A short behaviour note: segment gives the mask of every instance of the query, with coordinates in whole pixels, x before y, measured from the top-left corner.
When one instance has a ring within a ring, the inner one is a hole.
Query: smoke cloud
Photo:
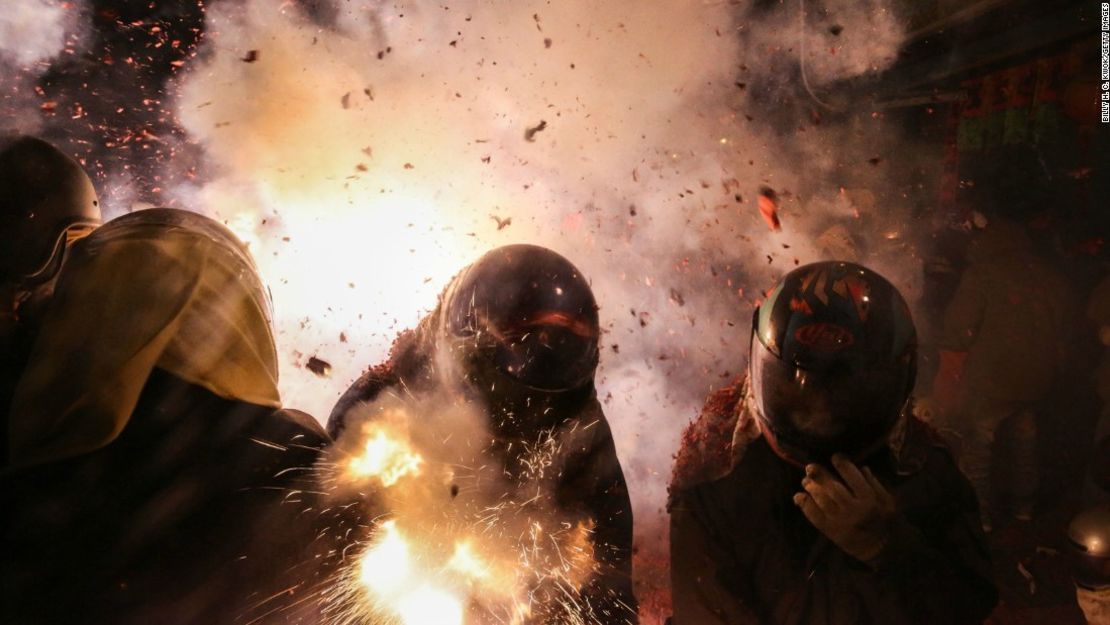
[[[33,133],[39,131],[43,124],[41,115],[44,108],[49,109],[51,105],[41,103],[35,92],[38,78],[49,70],[53,61],[63,54],[74,54],[82,39],[79,32],[85,21],[80,3],[55,0],[25,0],[6,4],[0,14],[0,91],[3,105],[0,117],[0,130],[16,133]]]
[[[28,0],[23,2],[11,3],[0,15],[0,57],[17,65],[26,66],[50,60],[62,52],[67,42],[66,33],[72,29],[75,12],[64,3],[47,0]]]

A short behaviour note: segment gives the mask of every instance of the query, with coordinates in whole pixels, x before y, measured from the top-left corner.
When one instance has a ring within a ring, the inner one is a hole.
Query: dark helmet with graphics
[[[589,284],[580,271],[567,259],[551,250],[533,245],[509,245],[492,250],[461,272],[446,290],[442,302],[443,330],[452,344],[464,346],[467,375],[485,378],[500,377],[509,385],[550,394],[580,389],[592,384],[598,360],[599,323],[598,308]],[[482,384],[496,384],[496,380],[482,379]]]
[[[96,194],[89,177],[78,163],[49,143],[29,136],[0,139],[0,250],[0,281],[34,284],[50,280],[59,269],[67,242],[87,233],[101,223],[101,215]]]
[[[780,456],[797,464],[826,461],[837,452],[860,460],[882,446],[905,407],[914,384],[916,372],[916,333],[906,301],[888,280],[866,267],[851,263],[830,261],[811,264],[793,270],[773,289],[754,315],[749,366],[752,393],[760,426],[771,445]]]
[[[1073,578],[1076,584],[1090,590],[1110,589],[1110,504],[1103,504],[1082,512],[1071,521],[1068,529],[1069,557],[1071,564]]]

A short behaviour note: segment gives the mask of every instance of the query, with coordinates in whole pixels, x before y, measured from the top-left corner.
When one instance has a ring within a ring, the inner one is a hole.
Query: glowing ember
[[[463,623],[463,608],[460,601],[455,597],[448,593],[430,586],[422,586],[402,596],[398,602],[397,610],[403,623],[407,625],[428,625],[432,624],[453,625]]]
[[[364,553],[360,565],[360,581],[365,587],[382,596],[387,596],[398,591],[410,575],[411,567],[409,548],[404,539],[396,528],[394,520],[382,524],[378,540]]]
[[[469,578],[476,579],[486,579],[490,577],[490,572],[488,566],[474,553],[472,545],[468,542],[460,542],[456,544],[454,553],[447,565],[449,569],[457,572]]]
[[[349,465],[350,474],[354,477],[363,478],[377,477],[385,487],[390,487],[403,477],[410,475],[419,475],[423,460],[420,455],[412,451],[408,445],[392,438],[382,427],[370,427],[370,434],[361,455],[352,459]]]
[[[377,538],[363,555],[360,564],[360,583],[372,594],[379,609],[398,618],[403,625],[424,625],[428,624],[459,625],[463,623],[463,604],[461,599],[450,591],[436,586],[427,581],[431,576],[415,567],[409,544],[397,528],[393,520],[382,524]]]

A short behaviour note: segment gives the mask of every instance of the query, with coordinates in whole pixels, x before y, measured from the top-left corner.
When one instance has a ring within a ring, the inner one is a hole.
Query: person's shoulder
[[[758,435],[752,426],[751,415],[747,413],[744,401],[747,391],[747,379],[738,379],[728,386],[713,393],[709,396],[698,416],[687,426],[682,436],[680,446],[675,458],[670,486],[672,493],[721,478],[732,469],[738,456],[744,451],[736,446],[744,446]]]
[[[387,388],[397,382],[397,378],[389,361],[370,368],[366,371],[347,388],[337,401],[330,414],[327,421],[326,432],[334,439],[338,439],[346,428],[349,413],[359,405],[373,402]]]
[[[911,482],[928,483],[932,484],[931,491],[950,493],[967,491],[970,487],[957,462],[950,446],[931,425],[912,415],[906,418],[904,439],[900,449],[896,452],[898,472]]]
[[[275,416],[286,424],[290,433],[290,443],[311,447],[322,447],[327,445],[331,440],[324,428],[317,419],[306,412],[294,409],[284,408],[275,411]]]

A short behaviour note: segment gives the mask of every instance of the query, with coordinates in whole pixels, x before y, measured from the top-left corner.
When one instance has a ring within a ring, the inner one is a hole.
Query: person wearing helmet
[[[1095,425],[1092,438],[1095,442],[1090,458],[1092,466],[1089,471],[1083,487],[1083,501],[1089,505],[1096,503],[1110,503],[1110,274],[1103,277],[1090,296],[1087,305],[1087,318],[1093,323],[1098,342],[1101,347],[1101,359],[1093,374],[1095,388],[1101,402],[1101,410]],[[1103,484],[1098,483],[1099,479],[1105,480]]]
[[[0,466],[7,463],[7,413],[16,381],[34,336],[35,320],[49,299],[69,246],[101,224],[99,204],[91,181],[80,165],[49,143],[30,136],[0,137],[0,251],[0,336],[0,414],[5,415],[0,431]]]
[[[5,501],[5,580],[2,603],[11,622],[162,623],[233,623],[275,612],[313,582],[312,556],[307,549],[317,535],[304,511],[315,506],[311,495],[290,496],[311,485],[310,468],[329,439],[316,422],[305,414],[282,409],[277,387],[277,357],[271,328],[269,298],[247,249],[223,225],[193,212],[150,208],[108,222],[73,247],[41,325],[11,402],[9,434],[10,467],[0,475]]]
[[[979,498],[985,530],[993,529],[996,511],[1006,503],[1013,518],[1024,523],[1033,520],[1039,485],[1037,406],[1049,398],[1066,357],[1063,348],[1069,296],[1064,280],[1037,255],[1023,224],[994,216],[973,234],[968,253],[968,265],[945,311],[939,340],[939,367],[932,389],[933,401],[940,409],[940,423],[958,436],[959,461]],[[1009,442],[1006,464],[998,463],[999,439]],[[1005,492],[993,489],[992,468],[1004,478]]]
[[[701,414],[685,431],[670,485],[672,588],[675,625],[706,624],[979,623],[991,612],[997,598],[973,492],[945,448],[927,426],[912,416],[910,397],[916,370],[916,332],[905,301],[894,286],[870,269],[848,262],[820,262],[795,269],[781,280],[754,314],[747,377],[711,396]]]
[[[524,450],[547,433],[557,442],[565,457],[554,491],[557,508],[584,512],[595,524],[592,539],[599,569],[584,589],[582,605],[592,608],[590,622],[628,623],[636,620],[636,605],[631,586],[632,513],[627,488],[606,417],[597,399],[594,385],[600,331],[597,305],[587,279],[569,260],[546,248],[530,245],[511,245],[492,250],[461,271],[446,287],[435,310],[421,321],[415,330],[402,334],[392,348],[388,361],[369,370],[348,389],[332,411],[326,429],[341,445],[359,410],[388,392],[417,397],[443,391],[478,406],[487,419],[492,451],[502,462],[505,474],[515,481],[529,480]]]
[[[1068,528],[1069,558],[1076,589],[1078,603],[1090,625],[1110,625],[1110,504],[1102,504],[1082,512],[1073,519]]]

